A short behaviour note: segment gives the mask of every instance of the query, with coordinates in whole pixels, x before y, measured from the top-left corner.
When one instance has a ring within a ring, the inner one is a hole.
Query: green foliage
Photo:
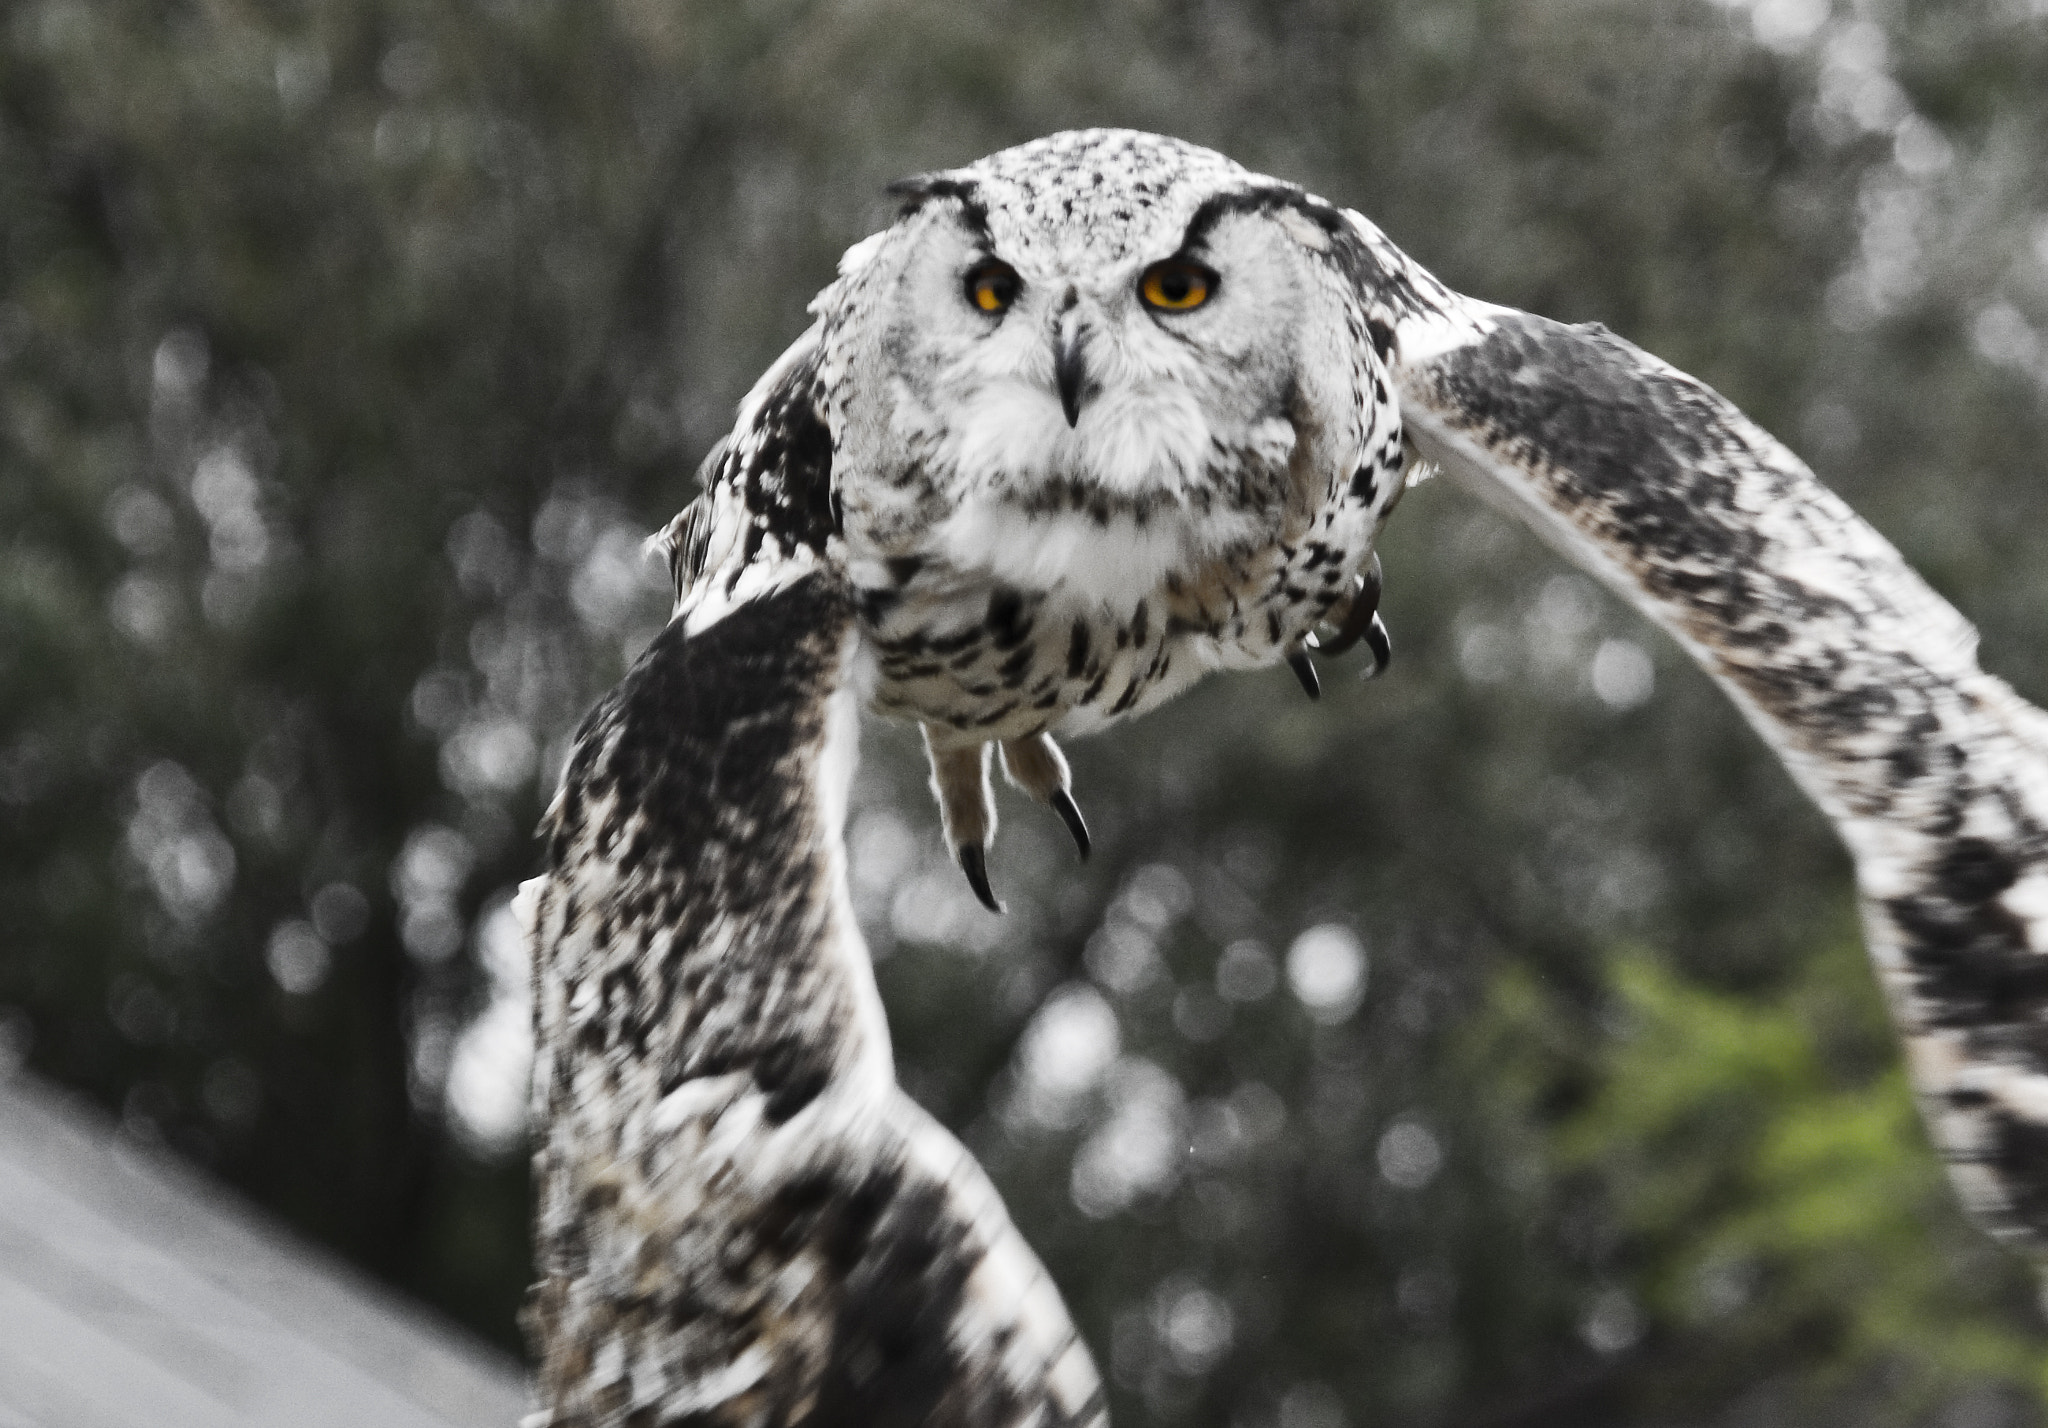
[[[2032,1273],[1965,1223],[1922,1128],[1860,945],[1839,934],[1802,959],[1794,975],[1768,996],[1740,995],[1685,977],[1642,948],[1611,957],[1603,1031],[1516,966],[1501,971],[1473,1037],[1488,1083],[1514,1090],[1509,1119],[1540,1137],[1554,1214],[1599,1216],[1609,1224],[1611,1286],[1589,1311],[1588,1330],[1608,1333],[1618,1361],[1604,1392],[1654,1416],[1737,1399],[1762,1387],[1801,1422],[1915,1423],[1962,1389],[1996,1386],[2038,1408],[2048,1389],[2048,1351]]]

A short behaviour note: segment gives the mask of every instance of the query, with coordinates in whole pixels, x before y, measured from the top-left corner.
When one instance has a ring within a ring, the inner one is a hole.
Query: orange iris
[[[978,310],[989,314],[1001,314],[1013,304],[1022,286],[1021,279],[1013,268],[999,260],[989,259],[975,265],[966,275],[965,286],[968,299]]]
[[[1211,297],[1217,282],[1216,274],[1201,265],[1184,259],[1169,259],[1152,265],[1143,273],[1140,286],[1141,297],[1151,308],[1171,312],[1184,312],[1199,307]]]

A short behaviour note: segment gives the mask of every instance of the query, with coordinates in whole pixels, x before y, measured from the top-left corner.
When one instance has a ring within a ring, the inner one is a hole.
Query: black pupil
[[[1174,269],[1162,274],[1159,285],[1162,295],[1170,302],[1178,303],[1187,300],[1193,285],[1190,275],[1182,270]]]
[[[998,269],[982,272],[975,277],[973,288],[977,295],[984,295],[999,307],[1006,307],[1013,301],[1016,290],[1016,279],[1006,271]]]

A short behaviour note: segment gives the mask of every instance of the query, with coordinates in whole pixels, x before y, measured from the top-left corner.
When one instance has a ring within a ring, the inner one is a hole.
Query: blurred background
[[[575,720],[659,626],[665,583],[639,542],[694,494],[692,471],[850,243],[889,220],[884,184],[1063,127],[1117,123],[1178,134],[1361,209],[1455,288],[1567,320],[1598,320],[1714,384],[1803,454],[1983,629],[1985,665],[2048,701],[2048,0],[1129,0],[1129,4],[618,0],[12,0],[0,8],[0,1058],[76,1089],[365,1268],[509,1347],[527,1274],[526,972],[505,911]],[[1390,1424],[1921,1424],[1989,1428],[2048,1423],[2048,1331],[2029,1269],[1962,1223],[1916,1121],[1857,937],[1846,858],[1758,741],[1668,642],[1513,526],[1441,482],[1410,494],[1383,547],[1395,666],[1369,687],[1337,663],[1311,706],[1285,670],[1212,681],[1153,719],[1070,749],[1097,854],[1080,868],[1051,816],[1012,800],[991,864],[1008,916],[984,915],[942,850],[912,733],[871,723],[849,836],[855,885],[909,1089],[981,1155],[1078,1313],[1124,1423],[1320,1428]]]

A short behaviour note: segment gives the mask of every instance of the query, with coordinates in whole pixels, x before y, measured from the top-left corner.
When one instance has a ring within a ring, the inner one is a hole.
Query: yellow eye
[[[995,259],[986,259],[969,270],[965,278],[965,290],[968,301],[980,311],[994,315],[1003,313],[1013,304],[1022,287],[1021,278],[1009,265]]]
[[[1210,298],[1219,282],[1218,276],[1210,269],[1186,259],[1169,259],[1153,265],[1143,273],[1139,293],[1146,304],[1155,309],[1172,312],[1184,312],[1199,307]]]

